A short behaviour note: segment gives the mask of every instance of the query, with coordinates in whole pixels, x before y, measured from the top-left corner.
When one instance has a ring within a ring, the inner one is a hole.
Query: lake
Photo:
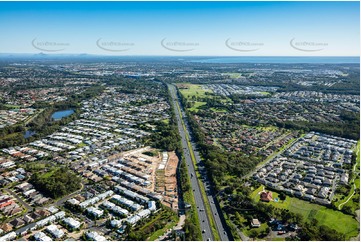
[[[56,121],[59,120],[60,120],[65,117],[69,116],[74,113],[74,110],[70,109],[68,110],[63,110],[57,111],[52,114],[51,118]]]
[[[34,135],[35,133],[36,135],[36,131],[28,130],[24,133],[24,138],[26,139]]]

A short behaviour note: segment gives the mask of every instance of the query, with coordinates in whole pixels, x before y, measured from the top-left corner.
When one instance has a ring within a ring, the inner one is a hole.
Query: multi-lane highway
[[[196,203],[198,215],[202,232],[202,236],[203,240],[212,240],[214,239],[208,217],[205,209],[206,209],[205,205],[207,202],[210,206],[212,215],[219,235],[222,241],[228,241],[232,239],[226,225],[216,198],[215,197],[205,169],[198,153],[195,148],[196,146],[192,139],[188,124],[178,98],[176,88],[172,85],[168,85],[169,90],[171,95],[174,108],[182,145],[184,155],[188,170],[188,174],[191,178],[191,185]],[[198,180],[197,175],[191,156],[192,152],[196,160],[198,171],[201,176]],[[203,186],[207,195],[207,199],[205,202],[201,193],[201,186]],[[187,138],[190,142],[188,145]]]

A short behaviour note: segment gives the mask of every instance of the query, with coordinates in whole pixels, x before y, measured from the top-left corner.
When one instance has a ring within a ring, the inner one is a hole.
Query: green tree
[[[252,229],[250,232],[250,236],[249,234],[250,238],[252,238],[253,240],[258,237],[260,233],[259,232],[258,230]]]
[[[286,196],[284,192],[280,192],[279,197],[280,200],[283,201],[286,199]]]

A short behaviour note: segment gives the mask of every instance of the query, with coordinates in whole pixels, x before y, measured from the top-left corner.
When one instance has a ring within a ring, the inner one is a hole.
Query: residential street
[[[20,198],[17,194],[10,190],[6,188],[4,190],[16,198],[28,211],[32,211],[32,207],[26,203],[26,202],[21,199],[23,198]]]

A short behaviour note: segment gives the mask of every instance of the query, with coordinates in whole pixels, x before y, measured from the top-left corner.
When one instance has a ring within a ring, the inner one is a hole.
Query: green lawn
[[[265,232],[268,227],[267,223],[261,223],[261,226],[258,228],[252,228],[244,229],[242,232],[248,237],[250,236],[252,231],[258,231],[260,233]]]
[[[88,145],[86,145],[86,144],[82,142],[83,143],[79,143],[77,146],[77,148],[82,148]]]
[[[317,204],[312,203],[293,197],[286,196],[285,201],[275,202],[273,201],[268,203],[271,205],[278,208],[288,209],[289,211],[301,214],[306,220],[310,220],[314,218],[318,221],[320,225],[325,225],[340,232],[344,234],[348,237],[352,237],[357,236],[359,230],[358,223],[352,216],[343,213]],[[259,197],[258,193],[263,190],[263,186],[261,186],[252,192],[251,196],[255,201],[259,201]],[[272,192],[273,198],[277,198],[279,194],[276,192]]]
[[[320,209],[319,209],[317,213],[315,215],[315,219],[318,220],[318,221],[320,225],[325,225],[340,232],[345,234],[348,237],[352,237],[357,236],[357,235],[359,231],[358,223],[355,219],[348,215],[346,215],[341,212],[333,210],[324,207]]]
[[[169,119],[165,119],[161,121],[164,123],[165,124],[169,124]]]
[[[257,203],[260,199],[259,193],[264,190],[264,186],[262,185],[260,186],[251,193],[251,198],[255,200]]]

